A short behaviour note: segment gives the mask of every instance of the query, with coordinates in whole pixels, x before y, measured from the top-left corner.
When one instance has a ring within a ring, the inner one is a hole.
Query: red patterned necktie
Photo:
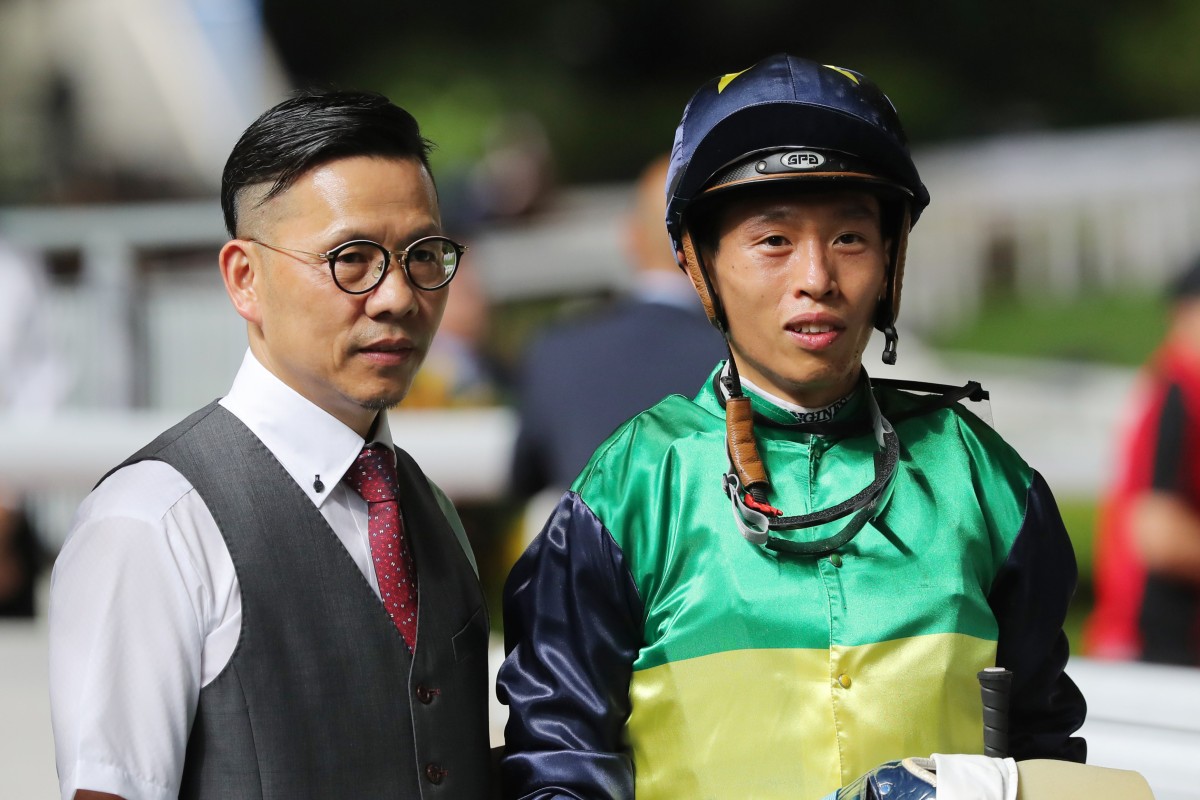
[[[364,448],[343,479],[368,503],[368,530],[372,557],[382,599],[388,613],[411,651],[416,639],[418,593],[416,569],[400,518],[396,496],[398,483],[393,454],[382,446],[372,445]]]

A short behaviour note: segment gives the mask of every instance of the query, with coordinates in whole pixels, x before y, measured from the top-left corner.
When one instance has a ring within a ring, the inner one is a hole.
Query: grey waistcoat
[[[424,798],[486,798],[490,794],[487,674],[488,617],[476,575],[418,466],[398,449],[400,505],[417,566],[419,593],[417,645],[411,655],[380,601],[323,517],[261,441],[226,409],[214,403],[188,417],[124,463],[156,458],[174,467],[192,484],[214,517],[232,557],[242,597],[241,635],[228,665],[214,681],[202,689],[188,744],[180,797],[226,800]]]

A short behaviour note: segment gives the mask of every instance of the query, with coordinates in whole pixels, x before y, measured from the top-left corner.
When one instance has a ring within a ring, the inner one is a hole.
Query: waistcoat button
[[[425,776],[430,782],[436,785],[441,783],[448,772],[435,763],[431,763],[425,766]]]
[[[416,687],[415,693],[418,700],[423,704],[429,705],[437,695],[440,694],[440,690],[431,688],[421,684]]]

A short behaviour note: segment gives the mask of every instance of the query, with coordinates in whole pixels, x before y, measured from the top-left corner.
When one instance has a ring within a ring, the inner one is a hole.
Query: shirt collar
[[[833,404],[816,408],[805,407],[780,397],[761,388],[742,375],[740,381],[743,389],[751,391],[767,402],[797,417],[801,417],[818,413],[844,402],[845,398],[840,399]]]
[[[750,394],[754,408],[779,422],[790,424],[798,423],[811,424],[830,422],[838,416],[838,412],[847,404],[854,391],[826,406],[815,408],[801,406],[769,392],[756,385],[742,375],[740,381],[742,388]]]
[[[354,461],[366,443],[357,433],[287,385],[267,369],[247,350],[239,371],[228,394],[219,403],[246,425],[266,446],[315,505],[320,507]],[[392,449],[392,438],[387,413],[378,414],[372,440]]]

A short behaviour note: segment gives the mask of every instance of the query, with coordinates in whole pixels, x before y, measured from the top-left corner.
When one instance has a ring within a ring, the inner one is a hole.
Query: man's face
[[[862,353],[870,337],[875,308],[884,290],[888,247],[882,236],[879,200],[867,192],[816,194],[771,192],[732,200],[717,217],[718,247],[709,258],[716,287],[728,321],[734,357],[740,373],[765,390],[805,407],[823,407],[850,392],[858,377]]]
[[[366,434],[378,411],[403,399],[439,325],[448,296],[448,286],[432,292],[415,289],[394,257],[382,283],[368,293],[353,296],[338,289],[325,260],[270,249],[244,238],[228,243],[222,253],[222,266],[234,304],[249,323],[251,348],[262,363],[289,386],[361,434]],[[287,248],[322,253],[353,239],[369,239],[397,252],[418,238],[442,232],[435,190],[429,173],[414,159],[352,157],[328,162],[306,173],[282,194],[244,216],[243,236]],[[229,267],[244,262],[241,274]]]

